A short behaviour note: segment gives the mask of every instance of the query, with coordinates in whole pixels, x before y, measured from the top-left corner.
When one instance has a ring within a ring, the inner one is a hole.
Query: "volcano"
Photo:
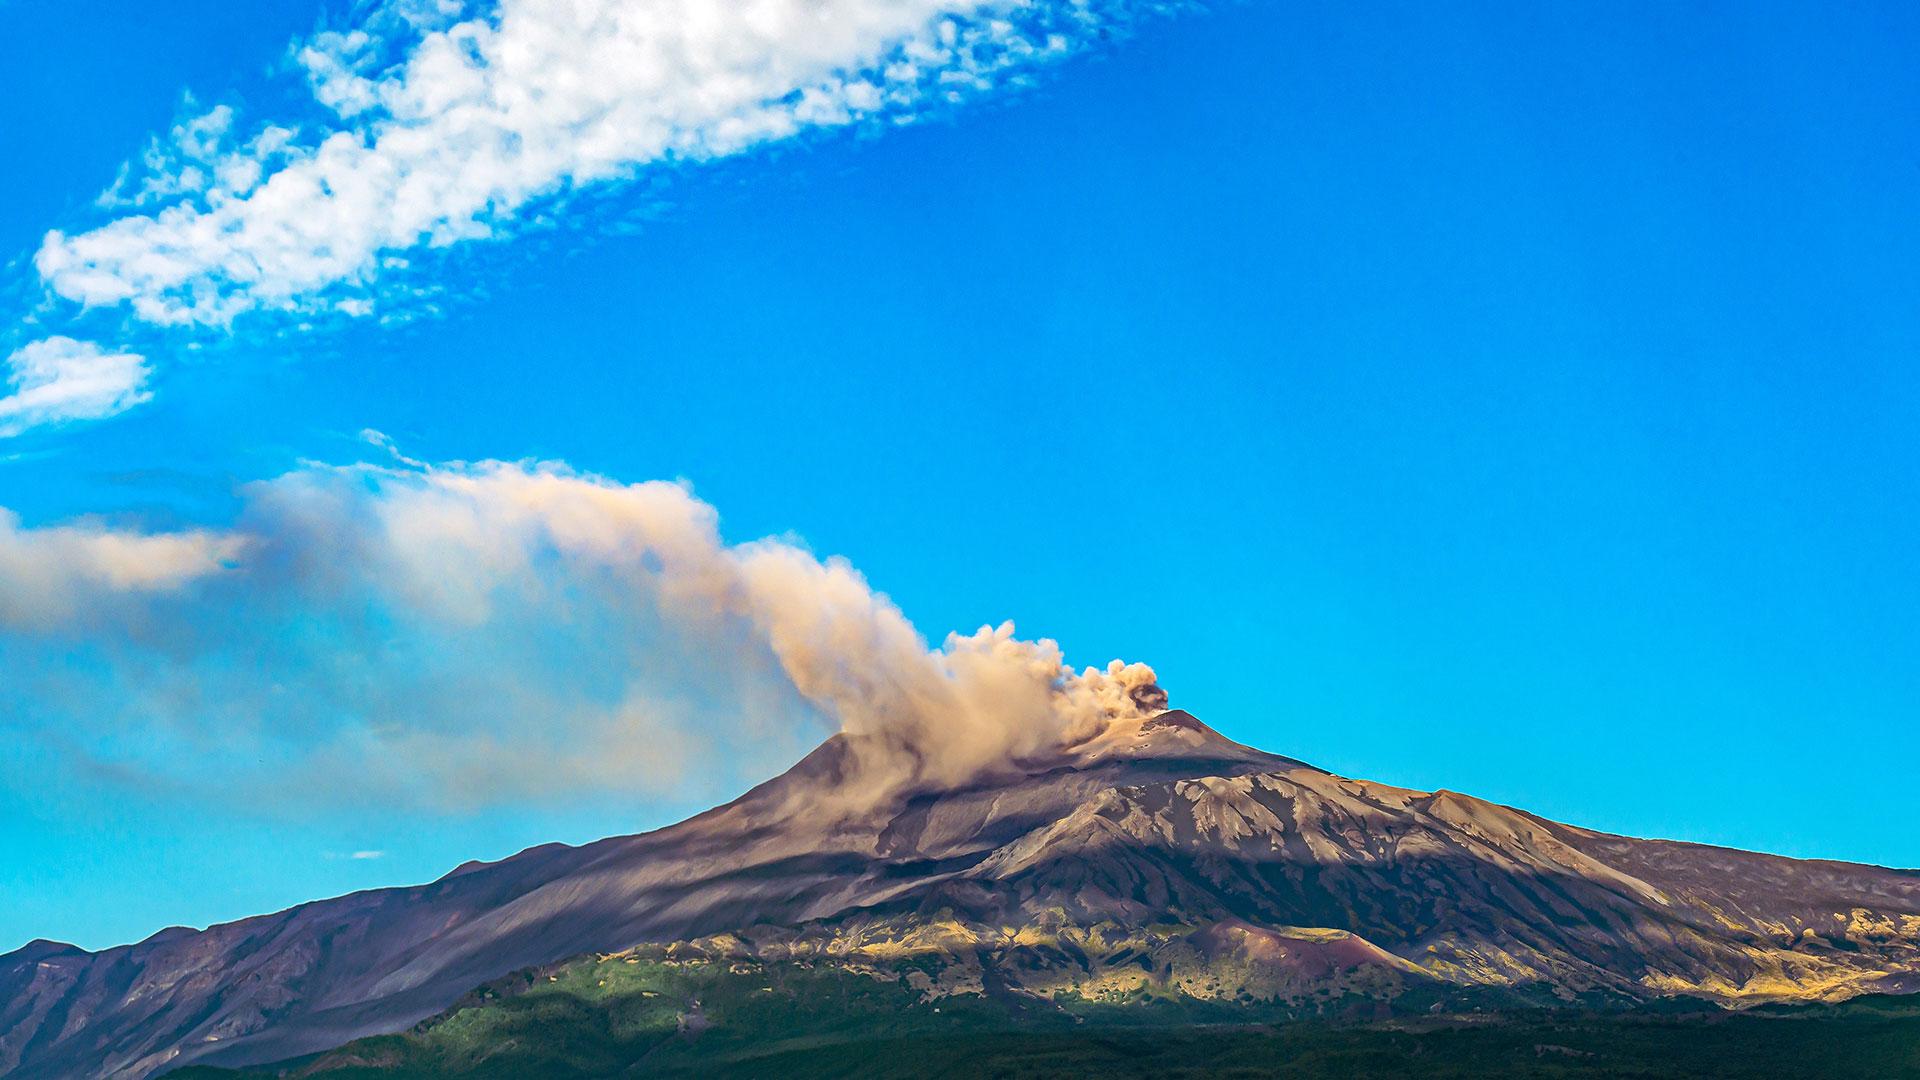
[[[579,846],[540,846],[494,863],[463,865],[431,884],[357,893],[197,931],[174,927],[137,944],[94,953],[42,940],[0,958],[0,1073],[14,1078],[145,1077],[193,1063],[232,1066],[279,1061],[413,1026],[503,975],[576,957],[702,939],[753,957],[941,956],[917,984],[928,993],[1121,998],[1140,985],[1196,1000],[1305,1000],[1334,994],[1390,1002],[1413,995],[1477,989],[1568,1003],[1695,998],[1731,1006],[1920,991],[1920,873],[1597,833],[1448,791],[1419,792],[1348,778],[1229,741],[1184,711],[1163,711],[952,790],[875,791],[863,782],[861,739],[837,735],[785,773],[732,802],[662,830]]]

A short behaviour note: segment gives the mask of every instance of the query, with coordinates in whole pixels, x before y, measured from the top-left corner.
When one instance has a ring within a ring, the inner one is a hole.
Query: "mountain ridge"
[[[939,922],[968,950],[1007,949],[1010,978],[1035,995],[1108,986],[1109,971],[1072,958],[1110,954],[1086,943],[1135,938],[1160,984],[1206,995],[1229,967],[1275,995],[1338,981],[1387,997],[1410,984],[1537,987],[1556,994],[1692,995],[1730,1002],[1817,999],[1920,989],[1920,874],[1596,833],[1444,790],[1429,793],[1344,778],[1230,741],[1177,709],[1108,728],[1093,738],[950,790],[877,792],[861,786],[872,744],[840,735],[737,799],[659,830],[577,846],[540,845],[491,863],[464,864],[426,885],[366,891],[95,953],[23,949],[0,958],[0,1072],[21,1077],[149,1075],[190,1062],[239,1065],[284,1059],[419,1022],[505,972],[641,945],[744,932],[743,950],[897,951]],[[1073,946],[1027,955],[1020,935]],[[1184,929],[1154,930],[1172,916]]]

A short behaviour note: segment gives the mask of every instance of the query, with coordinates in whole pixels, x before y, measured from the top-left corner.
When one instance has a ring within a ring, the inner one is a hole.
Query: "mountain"
[[[174,928],[134,945],[93,953],[42,941],[0,958],[0,1073],[11,1077],[144,1076],[192,1063],[247,1065],[316,1053],[368,1034],[405,1030],[509,973],[674,941],[741,962],[912,960],[919,994],[1121,1002],[1145,986],[1184,1001],[1295,1002],[1338,995],[1386,1001],[1470,990],[1566,1001],[1637,1001],[1681,994],[1734,1005],[1920,991],[1920,873],[1593,833],[1450,792],[1423,793],[1348,779],[1228,741],[1183,711],[1119,724],[1095,739],[957,790],[879,796],[859,782],[860,740],[836,736],[786,773],[730,803],[663,830],[576,847],[541,846],[492,864],[469,864],[428,885],[358,893],[199,931]]]

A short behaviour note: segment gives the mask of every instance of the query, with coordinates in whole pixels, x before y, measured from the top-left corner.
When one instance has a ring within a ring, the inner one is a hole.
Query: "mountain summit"
[[[1146,982],[1176,995],[1283,999],[1335,992],[1390,999],[1415,989],[1494,988],[1561,999],[1693,996],[1734,1004],[1920,990],[1920,873],[1598,834],[1448,791],[1425,793],[1349,779],[1229,741],[1184,711],[1161,711],[951,790],[872,790],[861,782],[872,745],[836,735],[787,772],[732,802],[665,829],[576,847],[545,845],[494,863],[464,865],[432,884],[357,893],[198,931],[167,930],[142,943],[93,953],[42,941],[0,958],[0,1072],[13,1078],[142,1077],[192,1062],[237,1065],[280,1060],[416,1024],[500,975],[587,954],[726,934],[729,949],[782,955],[937,952],[952,959],[934,992],[963,993],[988,985],[1023,994],[1109,994]]]

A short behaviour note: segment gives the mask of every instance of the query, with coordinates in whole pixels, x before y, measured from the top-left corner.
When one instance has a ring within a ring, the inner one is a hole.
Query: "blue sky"
[[[1920,752],[1920,215],[1912,195],[1920,170],[1920,19],[1908,5],[1468,6],[1245,3],[1146,18],[944,103],[915,96],[894,116],[659,165],[503,216],[496,240],[455,240],[363,285],[371,315],[314,306],[166,326],[110,301],[84,309],[34,262],[51,229],[70,237],[147,210],[95,205],[122,165],[182,120],[231,104],[235,131],[329,122],[291,69],[289,42],[350,24],[349,13],[309,2],[109,4],[83,20],[50,1],[0,3],[0,244],[10,352],[55,337],[140,357],[142,399],[103,417],[53,417],[0,440],[0,498],[23,535],[87,518],[96,534],[206,536],[287,518],[254,482],[389,458],[367,429],[419,462],[546,461],[617,482],[686,479],[732,543],[785,534],[854,565],[932,640],[1013,618],[1023,638],[1056,638],[1072,663],[1150,662],[1174,700],[1235,738],[1355,776],[1468,792],[1594,828],[1905,866],[1920,865],[1902,764]],[[714,801],[832,727],[803,708],[793,729],[720,724],[719,745],[632,784],[562,778],[536,792],[420,802],[276,797],[259,779],[328,743],[263,741],[287,760],[232,759],[234,710],[156,702],[121,665],[135,624],[70,615],[62,629],[0,617],[1,732],[16,750],[0,775],[0,948],[43,935],[97,947],[369,886],[427,880],[466,859],[656,826]],[[242,588],[232,608],[184,606],[166,632],[221,643],[180,668],[226,688],[258,673],[208,621],[312,638],[267,658],[310,668],[358,624]],[[591,682],[635,658],[601,647],[612,620],[551,641],[404,638],[460,694],[464,648],[536,666],[526,677]],[[692,709],[748,709],[710,672],[675,690]],[[70,700],[23,676],[59,668]],[[353,668],[353,679],[390,678],[399,661]],[[333,668],[271,675],[323,685]]]

